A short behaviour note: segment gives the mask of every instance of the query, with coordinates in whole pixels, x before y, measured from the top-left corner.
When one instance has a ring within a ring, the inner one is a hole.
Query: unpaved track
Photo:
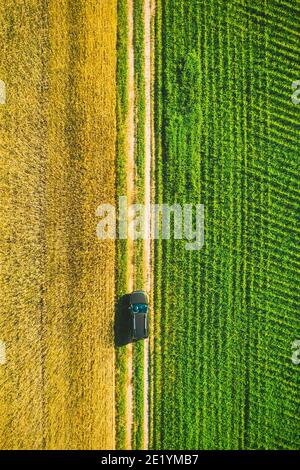
[[[128,132],[127,136],[128,148],[127,173],[127,197],[129,206],[134,203],[134,198],[135,190],[134,186],[135,166],[134,156],[135,140],[134,109],[135,96],[134,89],[134,56],[133,33],[133,0],[128,0],[128,94],[129,103],[128,118]],[[127,346],[127,388],[126,392],[127,396],[126,419],[127,426],[126,435],[126,448],[131,450],[132,437],[133,415],[133,347],[131,342]],[[128,239],[127,276],[127,286],[128,292],[132,292],[134,287],[134,248],[132,239],[129,235]]]
[[[151,4],[151,0],[145,0],[144,5],[145,39],[145,132],[145,197],[144,201],[145,207],[145,228],[144,257],[144,276],[145,282],[144,287],[148,293],[151,291],[151,238],[150,234],[151,206],[151,115]],[[135,113],[134,70],[133,15],[133,0],[128,0],[128,66],[129,70],[128,79],[128,90],[129,103],[128,120],[128,132],[127,136],[128,142],[127,179],[127,194],[129,206],[135,202],[135,189],[134,185],[135,173],[135,161],[134,157],[135,137]],[[132,446],[133,410],[133,348],[131,343],[127,347],[127,394],[126,421],[127,425],[126,436],[126,448],[131,450]],[[149,443],[149,339],[144,342],[144,440],[143,447],[147,450]],[[128,242],[128,260],[127,271],[128,279],[127,284],[128,292],[132,292],[134,288],[134,243],[129,233]]]
[[[144,247],[144,270],[145,288],[147,292],[151,292],[151,208],[151,120],[151,4],[151,0],[145,0],[144,5],[145,37],[145,68],[144,72],[145,76],[145,202],[145,234],[146,232]],[[149,338],[144,343],[144,449],[147,449],[149,445],[149,350]]]

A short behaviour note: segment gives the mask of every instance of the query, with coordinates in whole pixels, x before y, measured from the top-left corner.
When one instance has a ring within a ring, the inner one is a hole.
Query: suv
[[[148,295],[145,291],[139,290],[141,291],[135,291],[130,294],[129,307],[130,312],[131,316],[132,332],[132,339],[136,341],[140,339],[148,338],[149,334],[149,299]]]

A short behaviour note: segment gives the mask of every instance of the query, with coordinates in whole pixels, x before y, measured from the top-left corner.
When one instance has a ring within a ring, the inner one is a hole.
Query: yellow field
[[[0,448],[31,449],[71,449],[114,448],[114,358],[113,335],[115,275],[114,243],[100,242],[96,237],[96,207],[103,202],[114,202],[115,195],[115,127],[116,0],[48,0],[7,0],[0,5],[0,79],[6,81],[7,103],[0,106],[0,189],[1,195],[0,228],[0,340],[6,343],[7,363],[0,366]]]

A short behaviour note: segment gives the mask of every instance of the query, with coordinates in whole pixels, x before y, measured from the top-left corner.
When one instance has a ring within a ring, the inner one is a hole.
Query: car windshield
[[[133,313],[147,313],[148,308],[147,304],[134,304],[133,303],[132,308]]]

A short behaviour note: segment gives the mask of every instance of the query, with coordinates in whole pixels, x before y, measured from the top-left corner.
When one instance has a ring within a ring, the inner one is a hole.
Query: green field
[[[300,78],[299,57],[299,31],[296,20],[300,13],[300,4],[283,1],[157,0],[155,49],[156,55],[155,131],[156,143],[156,202],[205,204],[205,245],[201,251],[185,251],[185,240],[158,241],[155,248],[155,318],[153,370],[153,394],[151,398],[151,447],[158,449],[299,449],[299,369],[291,362],[291,344],[299,335],[299,201],[299,107],[291,103],[292,82]]]

